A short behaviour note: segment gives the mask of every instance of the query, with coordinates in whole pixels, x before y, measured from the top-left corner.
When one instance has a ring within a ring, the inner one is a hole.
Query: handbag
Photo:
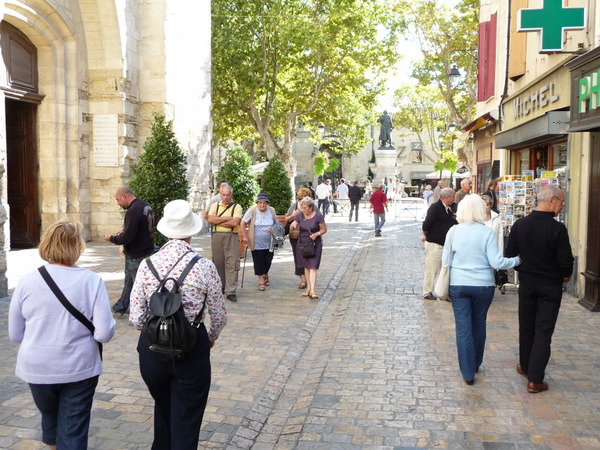
[[[316,241],[309,238],[309,240],[305,242],[301,242],[299,243],[302,253],[303,258],[311,258],[316,256]],[[309,237],[311,233],[312,235],[312,231],[305,217],[304,218],[306,225],[309,232]]]
[[[289,232],[289,238],[292,239],[299,239],[300,234],[300,230],[297,228],[293,229],[290,229]]]
[[[495,282],[496,286],[502,287],[504,284],[508,284],[508,274],[506,270],[494,270]]]
[[[440,299],[444,300],[448,298],[450,281],[450,258],[452,249],[452,245],[455,232],[455,228],[451,238],[449,250],[445,261],[444,261],[434,288],[433,294]]]
[[[311,240],[310,240],[306,242],[302,242],[299,244],[302,252],[302,256],[305,258],[311,258],[316,256],[316,245],[315,241]]]
[[[70,313],[87,328],[88,328],[93,337],[95,331],[95,327],[92,322],[73,306],[65,296],[49,274],[47,270],[43,265],[37,269],[45,281],[54,294],[61,303],[68,311]],[[97,342],[101,360],[102,360],[103,346],[101,342]]]

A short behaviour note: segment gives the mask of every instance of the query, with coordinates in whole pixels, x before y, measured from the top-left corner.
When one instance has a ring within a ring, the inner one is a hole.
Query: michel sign
[[[564,6],[564,0],[542,0],[541,8],[525,8],[518,11],[517,31],[522,32],[539,31],[541,35],[540,40],[541,45],[540,52],[559,52],[563,50],[563,39],[565,30],[579,30],[585,28],[586,7],[568,7]]]

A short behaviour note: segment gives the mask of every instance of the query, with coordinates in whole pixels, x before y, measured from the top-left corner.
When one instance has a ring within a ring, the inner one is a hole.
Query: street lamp
[[[448,76],[452,85],[453,86],[457,86],[459,82],[461,77],[461,74],[456,64],[453,64],[453,65],[450,72]]]

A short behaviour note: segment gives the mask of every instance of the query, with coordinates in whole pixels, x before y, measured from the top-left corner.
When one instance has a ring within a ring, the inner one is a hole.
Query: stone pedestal
[[[373,184],[376,185],[380,183],[383,178],[388,177],[388,178],[396,174],[398,170],[396,166],[397,154],[395,147],[391,146],[379,147],[375,152],[376,163],[374,172]]]

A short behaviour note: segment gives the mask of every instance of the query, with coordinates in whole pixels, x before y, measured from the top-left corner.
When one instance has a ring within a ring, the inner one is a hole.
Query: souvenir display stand
[[[505,238],[505,242],[515,221],[530,214],[537,207],[537,195],[542,187],[548,185],[561,186],[561,180],[554,171],[541,171],[538,178],[533,179],[534,171],[523,171],[522,175],[506,175],[502,177],[503,181],[500,184],[500,188],[498,200],[498,208],[503,228],[503,233]],[[499,287],[502,294],[505,294],[507,288],[518,288],[518,271],[512,269],[513,275],[513,279],[511,283],[506,283]]]

